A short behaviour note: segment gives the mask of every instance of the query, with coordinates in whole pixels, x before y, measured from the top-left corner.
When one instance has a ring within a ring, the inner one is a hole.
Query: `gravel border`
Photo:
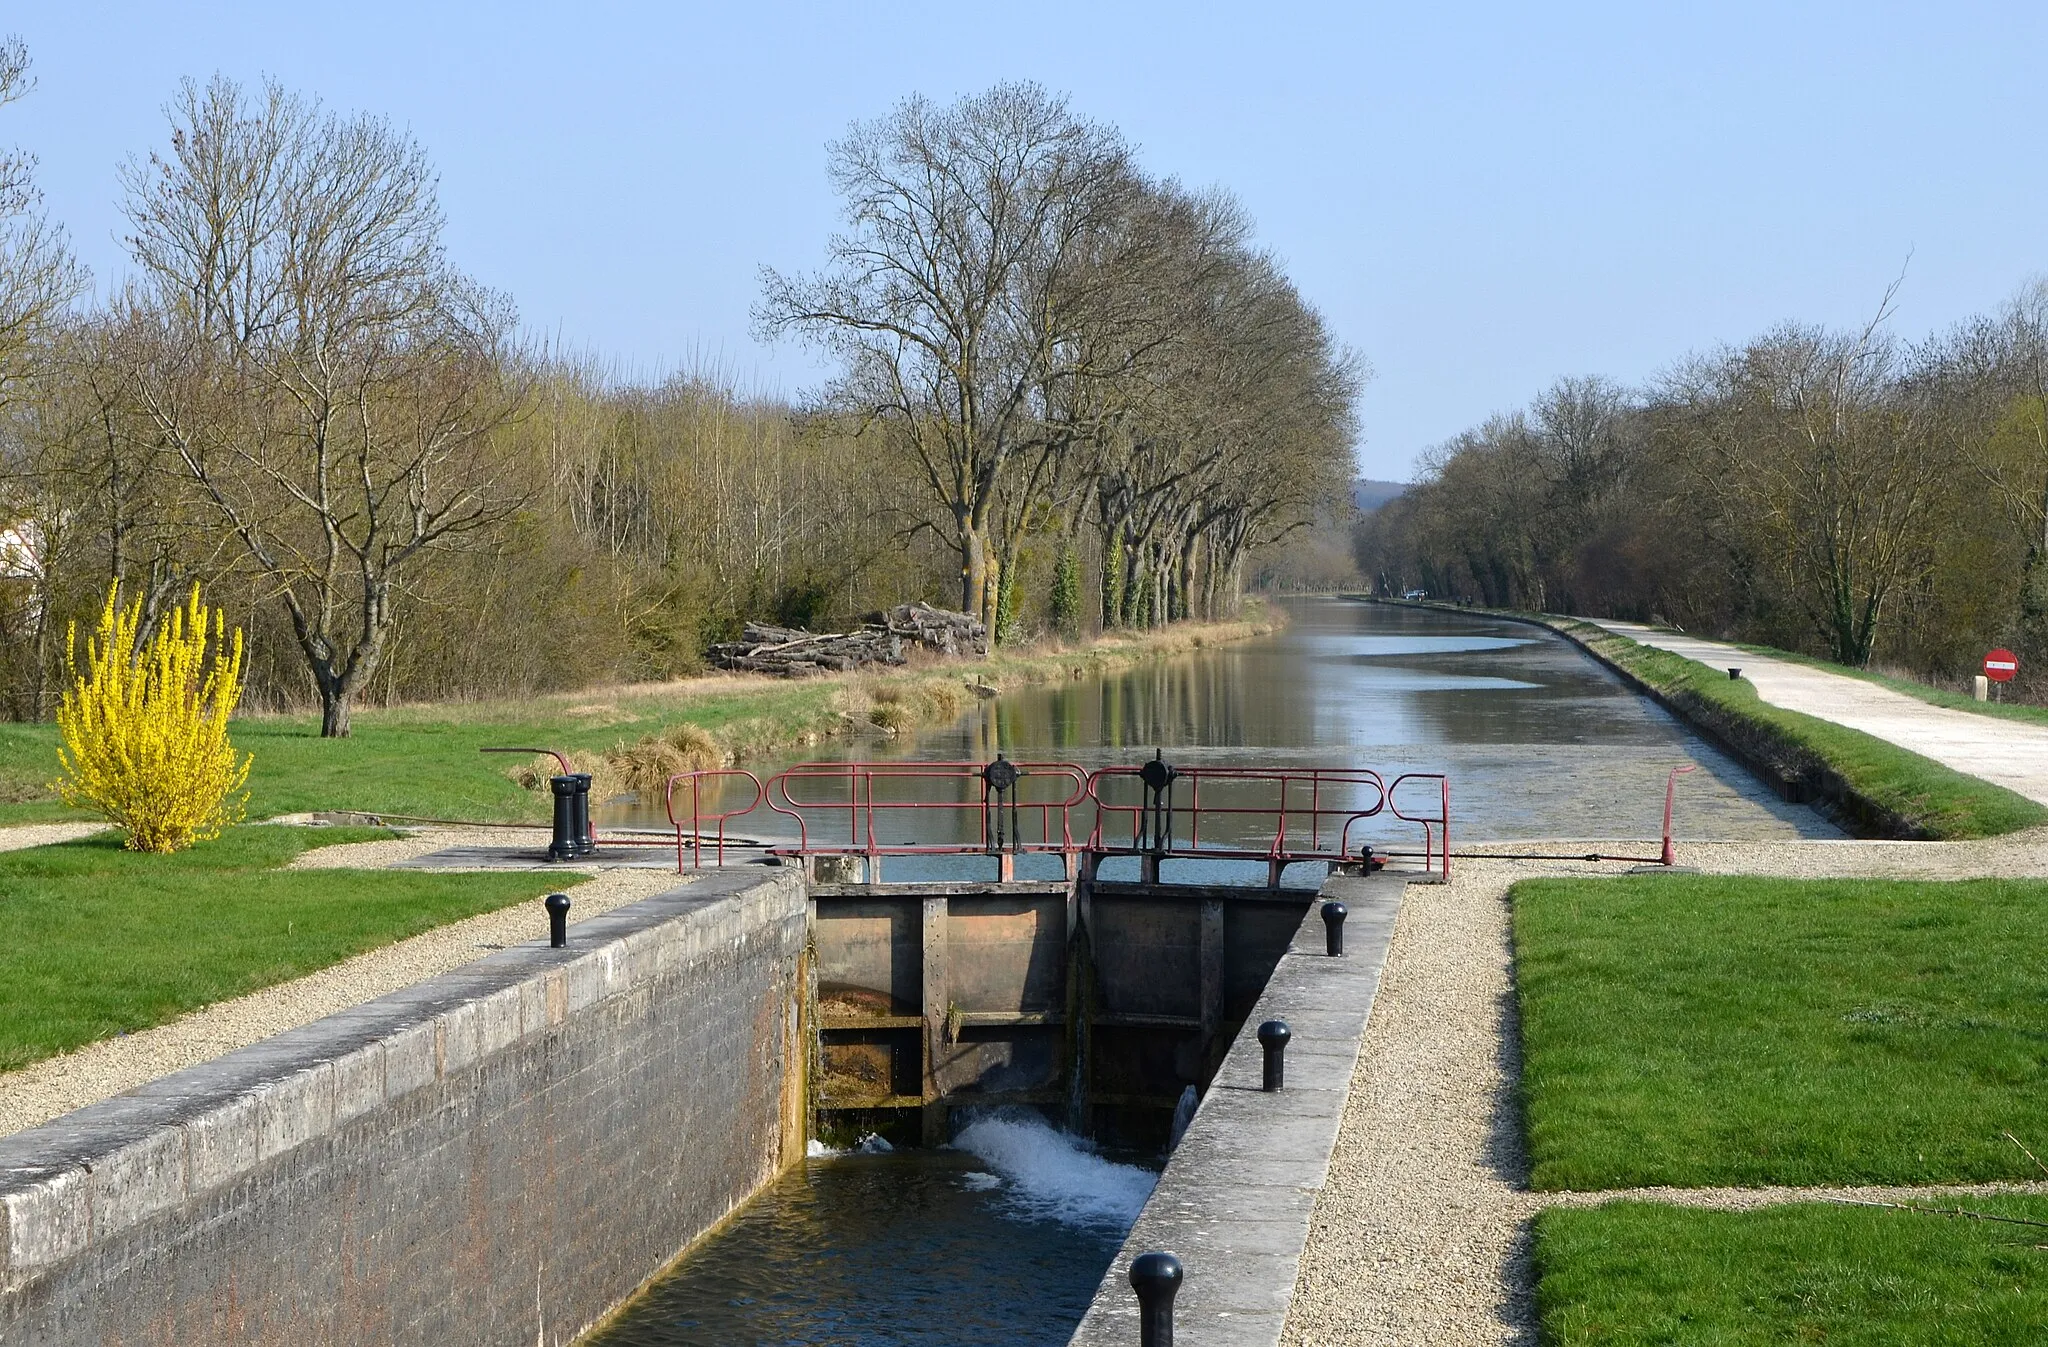
[[[547,922],[536,904],[522,903],[446,925],[249,995],[201,1008],[167,1024],[97,1042],[0,1076],[0,1137],[23,1130],[174,1072],[441,974],[506,946],[544,937]],[[594,877],[572,889],[572,924],[691,882],[671,871],[580,866],[566,867]],[[317,849],[297,857],[291,868],[379,868],[459,843],[476,841],[486,830],[432,830],[405,837]],[[507,831],[491,828],[489,838],[503,845]]]
[[[1581,1206],[1631,1198],[1737,1210],[1800,1200],[1890,1201],[1998,1191],[2048,1191],[2048,1184],[1914,1189],[1651,1189],[1591,1194],[1531,1194],[1514,1086],[1519,1074],[1507,889],[1516,880],[1544,875],[1615,875],[1624,868],[1576,862],[1465,861],[1446,885],[1409,885],[1350,1091],[1328,1179],[1318,1199],[1282,1342],[1303,1347],[1345,1347],[1350,1344],[1536,1343],[1528,1222],[1547,1205]],[[2048,829],[1986,841],[1950,843],[1810,842],[1681,844],[1678,860],[1705,872],[1802,877],[2048,877]],[[1540,849],[1509,843],[1472,845],[1473,850]]]

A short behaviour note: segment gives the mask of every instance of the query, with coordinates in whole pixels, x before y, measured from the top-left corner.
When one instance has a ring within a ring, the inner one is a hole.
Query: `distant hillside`
[[[1352,497],[1356,508],[1363,513],[1369,513],[1405,493],[1409,484],[1365,479],[1359,479],[1353,482]]]

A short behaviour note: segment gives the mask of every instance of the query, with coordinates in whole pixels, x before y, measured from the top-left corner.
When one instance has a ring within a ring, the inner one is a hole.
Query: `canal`
[[[1014,760],[1057,760],[1089,767],[1129,764],[1157,749],[1179,764],[1221,766],[1339,766],[1449,774],[1459,847],[1506,840],[1641,841],[1657,837],[1669,770],[1697,765],[1680,783],[1675,829],[1680,839],[1829,837],[1841,834],[1808,808],[1787,804],[1564,640],[1527,625],[1320,596],[1286,601],[1287,626],[1272,636],[1139,665],[1104,676],[1018,689],[975,707],[957,724],[834,747],[839,757],[985,761],[1002,751]],[[1109,1156],[1029,1115],[1005,1114],[968,1123],[945,1151],[890,1150],[878,1139],[840,1154],[821,1148],[705,1242],[593,1340],[609,1347],[727,1347],[731,1344],[903,1347],[1065,1343],[1149,1190],[1158,1156]],[[651,826],[666,820],[632,809],[610,811],[606,824]],[[891,878],[936,877],[892,868]]]

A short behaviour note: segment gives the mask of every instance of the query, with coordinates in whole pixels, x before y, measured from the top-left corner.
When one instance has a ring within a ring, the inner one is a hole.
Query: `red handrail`
[[[707,769],[675,774],[668,778],[665,787],[665,806],[668,818],[676,830],[677,868],[679,874],[683,867],[683,831],[675,812],[675,789],[678,782],[689,781],[691,791],[691,839],[693,868],[700,868],[704,822],[711,821],[716,823],[716,865],[724,865],[725,825],[727,820],[750,812],[761,803],[764,791],[763,783],[751,772],[741,769]],[[706,781],[741,777],[753,785],[753,797],[744,807],[707,815],[702,812],[702,791]]]
[[[770,848],[779,854],[884,856],[1024,852],[1263,860],[1277,867],[1296,861],[1358,861],[1365,850],[1351,838],[1360,822],[1386,815],[1423,828],[1423,868],[1450,876],[1450,807],[1448,778],[1439,773],[1406,773],[1390,783],[1370,769],[1300,768],[1182,768],[1169,791],[1131,804],[1110,796],[1126,780],[1142,782],[1140,767],[1085,770],[1066,762],[1012,762],[1019,776],[1007,792],[993,789],[982,762],[817,762],[795,765],[764,780],[740,768],[680,773],[668,779],[664,803],[677,835],[677,869],[684,868],[683,820],[676,811],[677,785],[688,782],[692,861],[701,866],[705,827],[714,824],[718,863],[723,864],[727,821],[761,807],[795,822],[796,844]],[[960,841],[890,841],[888,823],[897,816],[966,813],[974,818]],[[703,789],[727,777],[753,784],[752,799],[717,813],[703,811]],[[1395,802],[1404,784],[1435,782],[1435,805]],[[892,788],[913,788],[953,787],[956,799],[895,799]],[[1217,791],[1246,786],[1265,790],[1257,803],[1217,803]],[[1074,811],[1093,806],[1085,841],[1076,838]],[[1346,803],[1329,804],[1333,790],[1342,790]],[[1040,798],[1024,798],[1036,781]]]
[[[1450,790],[1447,775],[1439,773],[1408,773],[1398,776],[1388,789],[1387,800],[1390,812],[1396,817],[1422,826],[1424,831],[1424,870],[1430,872],[1438,855],[1431,850],[1432,828],[1441,827],[1440,842],[1441,865],[1437,872],[1446,883],[1450,877],[1451,844],[1450,837]],[[1437,815],[1433,818],[1405,813],[1394,800],[1402,783],[1411,780],[1436,781],[1440,788],[1440,802]]]
[[[959,853],[991,850],[995,843],[1010,851],[1071,852],[1077,849],[1071,830],[1071,811],[1087,798],[1087,773],[1071,763],[1022,761],[1010,764],[1021,774],[1011,792],[994,792],[983,776],[988,763],[958,761],[883,763],[803,763],[771,776],[763,788],[767,808],[794,821],[798,830],[797,852],[874,856]],[[885,841],[876,826],[897,813],[973,813],[975,838],[968,842],[910,843]],[[876,795],[876,782],[948,782],[969,788],[973,798],[953,800],[898,800]],[[811,833],[814,814],[845,815],[844,842],[813,841]],[[1065,792],[1054,799],[1028,800],[1017,798],[1031,780],[1064,782]],[[1036,822],[1036,841],[1021,836],[1026,818]],[[809,786],[830,792],[825,799]]]
[[[1387,804],[1387,789],[1379,774],[1368,769],[1325,769],[1181,768],[1177,773],[1171,790],[1176,797],[1183,783],[1187,786],[1186,804],[1173,797],[1172,813],[1186,817],[1188,850],[1216,857],[1232,856],[1272,859],[1351,856],[1349,833],[1353,823],[1379,814]],[[1142,836],[1145,822],[1152,809],[1151,802],[1125,803],[1103,798],[1102,785],[1124,779],[1141,780],[1141,768],[1106,768],[1090,775],[1090,797],[1098,813],[1088,848],[1106,852],[1147,850],[1151,840]],[[1274,820],[1271,841],[1261,848],[1203,845],[1201,835],[1203,820],[1219,818],[1263,817]],[[1270,783],[1279,787],[1275,802],[1247,805],[1203,803],[1201,796],[1204,783]],[[1323,788],[1334,785],[1370,788],[1373,796],[1370,805],[1324,806]],[[1104,824],[1120,815],[1129,816],[1130,838],[1128,845],[1106,841]],[[1322,838],[1326,823],[1342,819],[1335,856],[1324,849]],[[1311,795],[1305,809],[1297,805],[1289,792],[1304,785]],[[1304,823],[1309,834],[1304,847],[1293,831]],[[1170,847],[1174,839],[1170,828],[1165,839]]]

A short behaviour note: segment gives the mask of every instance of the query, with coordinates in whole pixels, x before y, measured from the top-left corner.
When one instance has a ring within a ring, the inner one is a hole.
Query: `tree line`
[[[1890,332],[1892,292],[1860,330],[1784,325],[1743,344],[1691,356],[1639,389],[1596,377],[1561,379],[1526,408],[1495,416],[1429,452],[1415,487],[1359,524],[1354,545],[1360,566],[1384,592],[1416,588],[1493,605],[1652,621],[1811,653],[1859,667],[1877,663],[1944,680],[1973,673],[1986,648],[2006,643],[2022,653],[2023,680],[2039,691],[2048,654],[2048,283],[2034,283],[1998,309],[1913,344]]]
[[[167,141],[121,166],[129,276],[99,296],[38,204],[28,155],[0,157],[0,716],[42,719],[56,704],[69,626],[98,612],[110,583],[143,602],[143,638],[197,581],[249,631],[249,705],[322,708],[322,734],[346,736],[357,704],[525,692],[687,673],[746,617],[820,627],[913,597],[953,603],[985,619],[1000,640],[1219,614],[1235,607],[1248,559],[1329,515],[1349,479],[1359,364],[1336,344],[1228,196],[1146,176],[1124,139],[1034,85],[1008,85],[943,106],[915,96],[828,149],[845,222],[815,275],[764,271],[759,331],[818,344],[841,372],[805,404],[750,394],[715,368],[639,381],[525,335],[512,300],[465,274],[447,254],[433,170],[424,149],[381,117],[338,113],[273,83],[252,88],[218,77],[182,85],[167,108]],[[29,92],[28,56],[18,41],[0,45],[0,105]]]

